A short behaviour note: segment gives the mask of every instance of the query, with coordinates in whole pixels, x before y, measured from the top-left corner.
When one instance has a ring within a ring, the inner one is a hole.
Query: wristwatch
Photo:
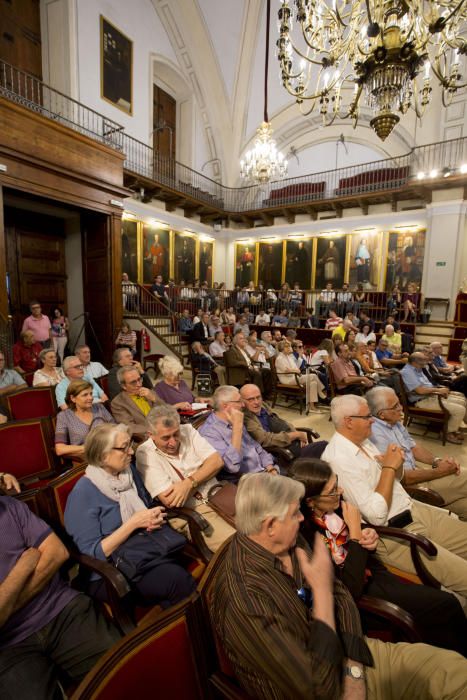
[[[349,676],[354,679],[358,680],[363,679],[364,675],[363,669],[358,666],[353,665],[351,666],[346,666],[345,669],[344,675]]]
[[[188,478],[192,483],[192,487],[193,489],[197,489],[199,485],[199,483],[196,479],[191,476],[188,476]]]
[[[442,458],[440,457],[435,457],[432,462],[432,468],[435,469],[442,460]]]

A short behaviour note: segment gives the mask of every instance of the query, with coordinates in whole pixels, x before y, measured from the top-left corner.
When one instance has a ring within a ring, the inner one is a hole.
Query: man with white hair
[[[401,422],[403,414],[402,407],[395,392],[390,387],[378,387],[367,392],[365,396],[374,419],[371,429],[370,439],[382,455],[390,444],[398,444],[404,449],[404,471],[401,481],[403,485],[409,486],[418,485],[426,487],[431,487],[438,492],[443,499],[447,509],[456,513],[461,520],[467,520],[467,471],[461,468],[459,462],[453,457],[437,457],[422,445],[415,442]],[[431,468],[422,468],[416,465],[418,461]]]
[[[383,340],[387,341],[388,345],[388,350],[395,355],[404,357],[407,356],[407,353],[402,354],[402,334],[395,332],[394,326],[388,323],[385,327],[384,333],[382,336]]]
[[[208,521],[209,527],[202,533],[208,547],[215,552],[224,541],[234,533],[234,529],[212,509],[207,500],[210,489],[218,483],[215,477],[222,467],[222,458],[204,437],[189,424],[181,425],[178,413],[173,406],[164,405],[154,407],[147,416],[149,431],[149,438],[139,446],[136,452],[136,461],[137,467],[143,478],[145,486],[153,498],[158,498],[165,507],[181,507],[186,506],[195,510]],[[186,529],[186,522],[180,522],[180,529]]]
[[[370,440],[371,428],[374,420],[366,400],[362,397],[347,395],[334,398],[331,404],[331,415],[336,431],[322,455],[322,459],[328,461],[338,477],[345,499],[358,507],[365,521],[371,524],[401,528],[427,537],[435,543],[438,551],[436,558],[429,558],[421,554],[426,568],[447,588],[467,597],[467,523],[450,517],[446,511],[412,500],[400,483],[405,456],[403,449],[395,443],[390,443],[383,455]],[[416,573],[414,568],[408,543],[382,536],[378,546],[378,554],[383,561],[407,572]]]
[[[273,337],[272,339],[272,334],[270,330],[261,332],[261,337],[260,344],[264,346],[266,350],[270,357],[273,357],[277,355],[277,350],[272,343]]]
[[[115,350],[113,354],[113,365],[108,374],[108,389],[110,401],[112,400],[123,390],[117,378],[117,374],[119,369],[124,366],[132,366],[137,370],[141,377],[142,381],[142,386],[150,390],[153,390],[153,384],[148,374],[143,369],[139,361],[134,360],[131,351],[126,346]]]
[[[279,472],[279,467],[274,463],[274,458],[262,448],[260,444],[250,436],[244,425],[244,415],[242,411],[243,402],[239,390],[233,386],[226,385],[217,388],[213,396],[213,411],[201,427],[199,431],[220,455],[224,463],[224,467],[221,473],[221,478],[231,481],[238,481],[242,473],[257,472],[270,472],[275,474]]]
[[[220,639],[242,687],[250,697],[260,700],[304,700],[309,698],[359,700],[366,698],[433,698],[446,700],[463,697],[467,686],[467,661],[457,653],[421,644],[391,644],[363,637],[358,611],[348,591],[339,580],[334,580],[330,557],[321,537],[316,537],[312,553],[299,532],[301,520],[300,501],[304,495],[304,485],[286,477],[250,474],[240,479],[236,500],[236,520],[237,530],[218,566],[212,589],[210,613]]]
[[[65,399],[67,389],[70,382],[84,377],[84,366],[78,356],[73,355],[65,358],[63,362],[63,369],[65,374],[65,378],[59,382],[55,388],[55,393],[57,404],[62,411],[68,409]],[[109,399],[99,385],[90,377],[85,378],[91,383],[93,388],[93,403],[104,402]]]
[[[117,423],[124,423],[130,429],[132,437],[140,439],[146,439],[148,434],[149,426],[146,418],[150,411],[156,403],[163,403],[154,391],[143,386],[142,376],[137,368],[132,365],[119,367],[117,374],[117,378],[121,386],[122,390],[111,402],[111,411],[114,418]]]

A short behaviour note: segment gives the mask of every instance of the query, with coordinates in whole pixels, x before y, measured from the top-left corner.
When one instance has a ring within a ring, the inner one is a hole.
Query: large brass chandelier
[[[467,85],[462,73],[467,52],[467,0],[294,0],[280,0],[281,6],[278,12],[279,28],[277,47],[283,84],[307,116],[317,107],[326,126],[338,118],[351,118],[356,126],[363,101],[373,114],[370,124],[380,139],[385,140],[400,120],[396,111],[404,115],[411,106],[420,118],[431,99],[433,75],[441,85],[443,105],[447,106],[457,91]]]
[[[266,15],[265,67],[264,74],[264,120],[257,129],[257,135],[252,149],[246,153],[244,158],[240,162],[240,174],[243,179],[251,183],[265,184],[273,179],[282,179],[287,173],[288,164],[283,155],[277,148],[276,143],[272,136],[273,130],[268,115],[268,77],[269,55],[270,9],[270,0],[267,0]]]

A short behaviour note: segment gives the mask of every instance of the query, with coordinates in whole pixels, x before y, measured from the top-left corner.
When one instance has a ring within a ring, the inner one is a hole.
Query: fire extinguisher
[[[143,328],[141,332],[142,340],[142,345],[143,349],[146,353],[150,351],[150,337],[147,331]]]

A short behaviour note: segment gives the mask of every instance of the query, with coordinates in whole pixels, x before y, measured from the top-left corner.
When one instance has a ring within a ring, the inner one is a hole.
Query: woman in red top
[[[20,333],[20,339],[13,347],[14,369],[21,374],[23,374],[36,371],[41,365],[39,356],[43,348],[41,343],[35,341],[34,334],[31,330],[27,330]]]

